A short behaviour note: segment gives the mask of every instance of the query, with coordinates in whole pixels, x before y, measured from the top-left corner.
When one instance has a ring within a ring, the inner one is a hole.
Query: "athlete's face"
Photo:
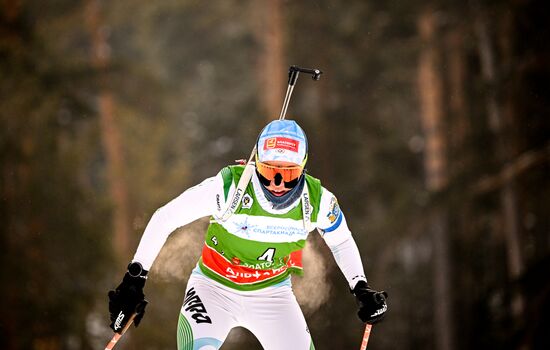
[[[264,185],[273,195],[277,196],[281,196],[290,191],[292,187],[289,188],[285,187],[285,183],[282,178],[278,173],[269,183],[269,185]],[[274,167],[283,167],[283,168],[296,166],[296,164],[290,162],[282,161],[269,161],[264,163]]]

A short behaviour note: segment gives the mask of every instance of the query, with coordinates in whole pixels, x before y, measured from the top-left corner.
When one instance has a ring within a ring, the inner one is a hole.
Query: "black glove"
[[[137,328],[145,312],[145,307],[147,303],[144,296],[143,289],[146,279],[147,271],[143,269],[140,263],[135,262],[128,265],[128,269],[120,285],[114,290],[109,291],[108,295],[109,299],[109,310],[111,323],[110,326],[115,332],[120,333],[132,315],[137,313],[133,321]]]
[[[386,299],[388,295],[384,290],[379,292],[374,290],[369,287],[366,281],[359,281],[351,292],[355,295],[357,304],[359,308],[358,313],[358,317],[364,322],[371,324],[381,321],[384,316],[387,309]]]

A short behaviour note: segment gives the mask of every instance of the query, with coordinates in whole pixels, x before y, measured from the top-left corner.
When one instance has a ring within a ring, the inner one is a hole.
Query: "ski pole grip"
[[[295,83],[297,79],[299,72],[310,74],[312,75],[312,79],[315,80],[319,80],[322,73],[322,71],[318,69],[303,68],[294,65],[289,67],[289,85],[294,86]]]

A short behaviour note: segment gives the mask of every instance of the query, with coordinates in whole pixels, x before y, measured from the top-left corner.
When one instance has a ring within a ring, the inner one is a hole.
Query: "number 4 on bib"
[[[261,256],[257,258],[257,260],[273,262],[273,260],[275,252],[275,248],[268,248]]]

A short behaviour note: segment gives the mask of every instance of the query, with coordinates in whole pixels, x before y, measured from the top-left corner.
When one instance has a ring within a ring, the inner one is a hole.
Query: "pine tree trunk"
[[[433,11],[429,9],[421,14],[418,21],[418,27],[423,46],[419,59],[419,69],[418,76],[421,117],[426,140],[425,161],[426,185],[429,191],[435,194],[445,189],[447,185],[446,142],[443,126],[443,84],[439,69],[441,64],[437,45],[437,30],[436,19]],[[434,307],[435,341],[437,350],[454,350],[452,312],[452,302],[450,274],[451,270],[449,252],[448,221],[448,211],[445,205],[437,202],[431,211],[429,227],[431,232],[433,248]]]
[[[503,110],[503,106],[497,99],[498,80],[495,59],[494,44],[489,33],[487,19],[483,12],[478,10],[479,14],[476,21],[476,31],[483,78],[489,89],[487,96],[487,111],[490,129],[495,138],[495,148],[498,162],[503,166],[512,159],[510,148],[511,141],[506,135],[506,125]],[[510,280],[515,282],[521,275],[524,268],[522,260],[520,240],[518,211],[517,204],[517,192],[514,185],[514,179],[503,182],[500,191],[500,201],[501,211],[507,255],[507,263]],[[512,302],[512,311],[517,320],[522,315],[524,302],[520,295],[514,295]],[[508,100],[506,108],[510,114],[511,107]]]
[[[465,32],[462,25],[458,25],[449,32],[446,36],[446,50],[447,75],[449,86],[449,106],[450,120],[449,131],[451,129],[449,147],[452,151],[452,162],[449,170],[453,175],[460,174],[462,170],[468,168],[470,161],[467,157],[467,153],[465,149],[466,140],[471,128],[467,117],[466,98],[465,93],[466,89],[465,84],[465,79],[466,71],[464,42]]]
[[[283,102],[287,68],[284,62],[284,41],[282,0],[271,0],[267,2],[258,2],[256,5],[256,12],[258,15],[258,20],[256,26],[261,50],[258,63],[257,74],[260,84],[259,88],[262,108],[266,113],[265,117],[268,122],[277,119],[280,113],[281,107]]]
[[[116,121],[114,109],[114,99],[109,87],[107,70],[110,63],[110,49],[107,41],[105,28],[101,25],[101,5],[99,0],[88,0],[86,5],[86,18],[91,38],[91,45],[92,63],[99,75],[100,80],[99,85],[98,108],[101,135],[106,157],[110,195],[113,205],[113,226],[114,234],[113,245],[117,258],[123,261],[128,260],[130,252],[129,200],[126,182],[123,151],[120,133]]]
[[[24,159],[30,158],[27,151],[33,147],[24,147],[32,142],[32,137],[26,133],[10,140],[2,140],[2,161],[0,166],[1,172],[0,177],[0,191],[2,198],[0,202],[0,219],[5,231],[0,233],[0,240],[3,250],[0,262],[4,268],[10,268],[10,260],[17,256],[17,261],[26,263],[28,247],[24,251],[20,251],[24,243],[19,242],[25,239],[29,232],[30,218],[26,205],[21,205],[26,199],[21,197],[24,190],[31,187],[28,174],[32,173]],[[26,322],[24,313],[18,311],[20,307],[29,308],[22,301],[21,292],[18,288],[22,283],[11,283],[10,278],[15,274],[2,271],[4,282],[0,291],[0,306],[4,322],[0,328],[0,349],[13,350],[21,349],[26,342],[20,335],[20,327]],[[21,1],[3,1],[0,5],[3,24],[8,28],[17,28],[17,23],[20,19],[22,6]],[[2,30],[3,39],[21,43],[20,34],[17,29]],[[7,118],[2,121],[2,126],[7,127],[18,118]],[[25,46],[20,46],[19,50],[24,50]]]

